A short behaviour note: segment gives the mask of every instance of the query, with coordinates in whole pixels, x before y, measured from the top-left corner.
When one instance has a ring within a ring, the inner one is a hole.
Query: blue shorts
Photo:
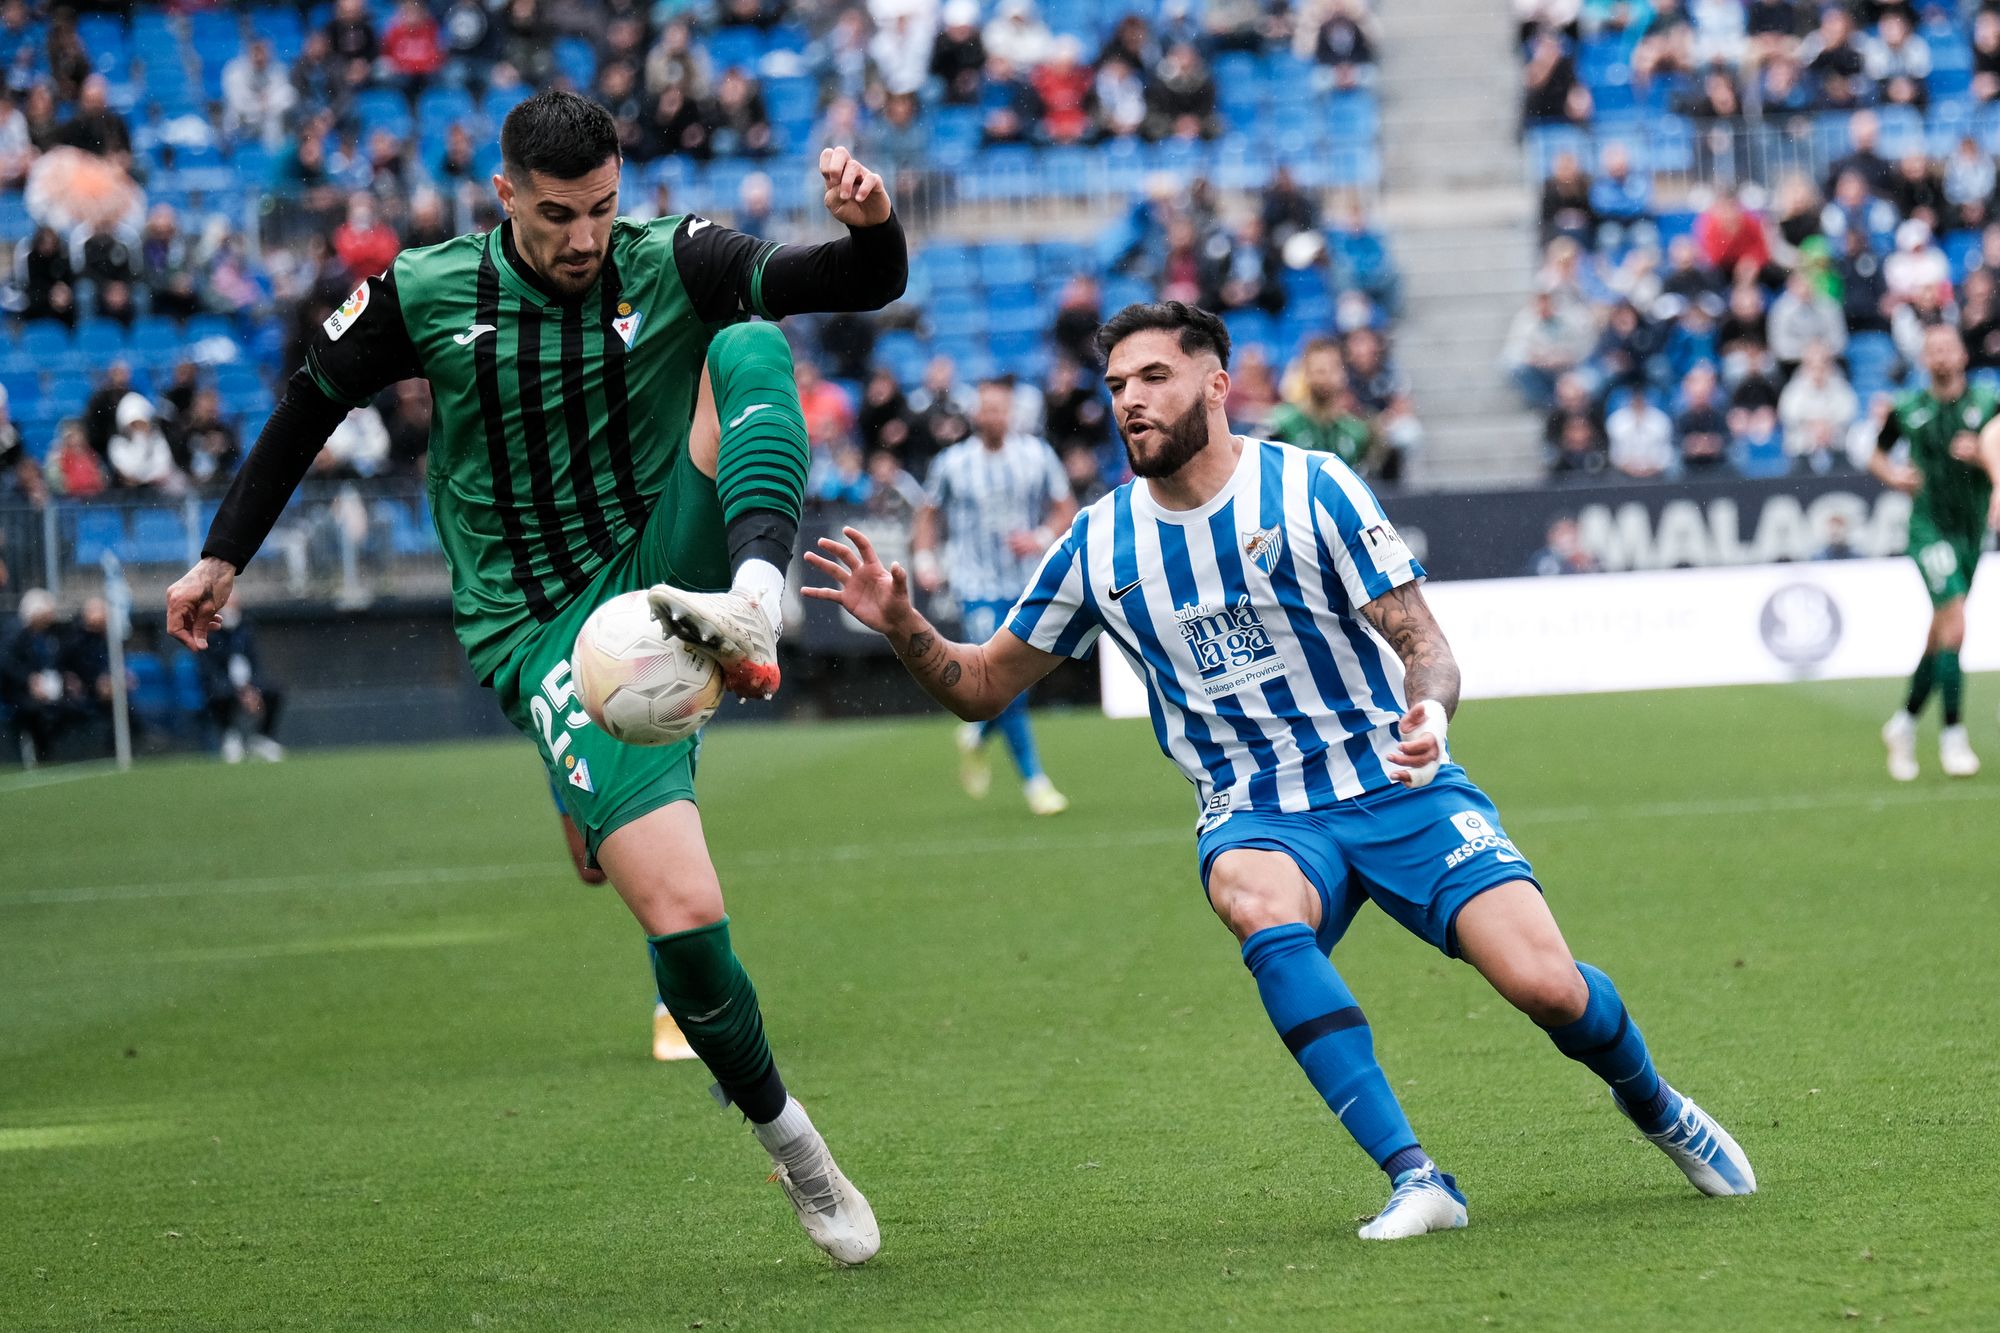
[[[1450,957],[1457,957],[1456,914],[1477,894],[1519,879],[1540,886],[1528,861],[1505,835],[1493,804],[1456,764],[1445,764],[1430,784],[1413,789],[1393,785],[1328,808],[1295,813],[1239,811],[1199,835],[1198,852],[1204,888],[1217,855],[1237,847],[1287,853],[1320,894],[1322,918],[1316,934],[1321,949],[1330,954],[1365,899],[1371,899],[1400,924]]]

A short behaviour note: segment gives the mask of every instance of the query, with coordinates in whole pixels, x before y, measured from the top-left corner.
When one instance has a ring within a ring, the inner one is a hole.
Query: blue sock
[[[988,734],[996,728],[1005,740],[1023,781],[1042,775],[1042,770],[1029,722],[1026,693],[1018,696],[994,719],[986,725]]]
[[[1375,1057],[1370,1030],[1354,998],[1305,923],[1296,923],[1259,930],[1243,943],[1242,952],[1272,1023],[1315,1088],[1363,1150],[1390,1174],[1428,1162]]]
[[[1606,1082],[1644,1130],[1657,1133],[1666,1127],[1672,1098],[1655,1071],[1642,1034],[1626,1008],[1611,978],[1586,962],[1576,964],[1587,985],[1590,999],[1583,1015],[1570,1024],[1546,1030],[1559,1051],[1582,1064]]]

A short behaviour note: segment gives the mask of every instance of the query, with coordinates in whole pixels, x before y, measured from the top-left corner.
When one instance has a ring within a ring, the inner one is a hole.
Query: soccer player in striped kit
[[[805,593],[837,603],[884,635],[921,685],[962,718],[988,717],[1066,656],[1082,655],[1101,634],[1116,643],[1147,682],[1155,739],[1198,791],[1198,862],[1210,905],[1235,936],[1275,1029],[1340,1122],[1390,1178],[1389,1202],[1359,1233],[1365,1239],[1399,1239],[1467,1224],[1465,1195],[1423,1150],[1374,1056],[1370,1027],[1328,955],[1366,900],[1444,953],[1468,961],[1567,1054],[1607,1082],[1617,1106],[1706,1195],[1754,1193],[1752,1165],[1720,1125],[1656,1074],[1647,1046],[1608,975],[1573,958],[1526,858],[1508,837],[1491,802],[1450,758],[1445,733],[1459,696],[1458,667],[1418,588],[1424,573],[1364,483],[1338,458],[1232,434],[1226,418],[1228,331],[1212,313],[1173,302],[1126,307],[1099,331],[1114,410],[1135,478],[1078,514],[1000,630],[979,646],[946,641],[912,608],[902,567],[885,568],[857,530],[805,558],[835,583]]]
[[[913,534],[913,565],[919,586],[929,593],[946,586],[959,603],[967,639],[985,640],[998,628],[1053,540],[1075,515],[1076,507],[1062,463],[1045,440],[1011,430],[1014,386],[999,379],[980,383],[970,436],[938,454],[926,479],[929,504],[918,513]],[[1035,815],[1061,814],[1069,803],[1042,769],[1024,694],[1016,697],[990,722],[965,723],[958,735],[962,785],[975,799],[986,796],[992,775],[983,748],[994,730],[1003,736],[1023,782],[1024,799]],[[937,557],[940,524],[944,529],[944,559]]]
[[[783,590],[803,494],[809,451],[788,347],[775,325],[746,317],[880,308],[904,290],[907,248],[879,177],[838,147],[821,153],[825,206],[849,235],[817,246],[779,246],[685,214],[638,224],[616,216],[622,162],[610,113],[577,94],[546,89],[513,108],[501,129],[502,172],[492,180],[506,219],[499,227],[401,254],[384,274],[366,279],[326,321],[219,509],[198,563],[168,591],[168,629],[200,650],[239,572],[254,555],[337,422],[389,384],[415,376],[429,380],[435,402],[427,490],[452,581],[455,628],[481,681],[494,689],[508,718],[535,742],[587,851],[647,933],[661,999],[714,1078],[717,1098],[745,1113],[808,1237],[841,1263],[863,1263],[880,1247],[876,1220],[775,1068],[755,990],[737,954],[694,797],[698,737],[668,747],[621,746],[588,721],[569,678],[573,640],[590,611],[620,593],[646,588],[662,624],[714,651],[732,690],[765,698],[777,688]]]

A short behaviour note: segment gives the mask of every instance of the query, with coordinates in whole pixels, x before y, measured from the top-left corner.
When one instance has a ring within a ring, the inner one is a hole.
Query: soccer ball
[[[652,614],[645,591],[620,594],[594,610],[580,630],[573,648],[572,671],[580,701],[591,720],[616,740],[631,745],[668,745],[692,736],[713,716],[722,698],[723,682],[719,667],[708,653],[666,632]]]

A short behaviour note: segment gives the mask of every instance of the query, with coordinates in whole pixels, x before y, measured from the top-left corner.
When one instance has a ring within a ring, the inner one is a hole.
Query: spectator
[[[1579,526],[1574,517],[1563,516],[1552,522],[1547,530],[1545,547],[1530,557],[1526,571],[1531,576],[1558,576],[1601,572],[1601,562],[1582,544]]]
[[[1943,193],[1951,212],[1950,227],[1977,230],[1985,226],[1996,185],[1996,172],[1993,158],[1982,150],[1974,137],[1969,134],[1960,137],[1958,145],[1944,166]],[[1990,11],[1982,11],[1982,17],[2000,19]]]
[[[65,144],[113,161],[129,169],[131,162],[131,134],[125,118],[108,104],[108,83],[102,75],[93,74],[83,82],[75,114],[62,130],[61,141]]]
[[[899,5],[885,16],[868,47],[871,64],[884,91],[891,94],[915,94],[921,90],[929,74],[935,30],[928,7],[920,10],[913,5]]]
[[[1843,316],[1850,333],[1889,331],[1889,295],[1882,264],[1860,231],[1851,231],[1844,236],[1834,270],[1841,286]]]
[[[806,63],[820,83],[823,98],[830,102],[845,98],[859,100],[869,92],[870,62],[866,12],[860,5],[843,7],[824,36],[813,43],[806,54]],[[705,90],[706,78],[691,86],[686,78],[652,77],[651,86],[659,89],[679,85],[687,88],[690,98]],[[682,22],[679,43],[684,46],[688,40],[686,25]]]
[[[860,451],[852,441],[843,437],[826,452],[815,457],[810,469],[807,486],[807,499],[819,504],[860,506],[867,504],[873,490]]]
[[[1828,193],[1835,193],[1835,184],[1841,175],[1851,171],[1860,176],[1870,192],[1878,196],[1888,196],[1893,190],[1893,167],[1876,150],[1879,141],[1880,121],[1874,112],[1863,110],[1855,113],[1848,119],[1847,132],[1850,150],[1831,164],[1826,177]]]
[[[315,472],[323,478],[347,480],[371,477],[383,471],[388,461],[390,445],[388,429],[378,409],[371,404],[350,410],[332,432],[314,461]]]
[[[1809,558],[1815,562],[1859,558],[1862,554],[1853,544],[1849,523],[1845,515],[1836,512],[1827,514],[1824,544]]]
[[[424,248],[453,238],[457,233],[446,214],[443,197],[428,186],[414,192],[410,197],[406,227],[408,248]]]
[[[1597,224],[1597,244],[1607,250],[1615,251],[1628,244],[1655,244],[1657,233],[1650,223],[1652,208],[1652,180],[1633,173],[1630,152],[1624,144],[1615,142],[1605,146],[1600,159],[1601,170],[1590,184],[1588,207]]]
[[[1678,297],[1690,304],[1712,299],[1719,304],[1722,288],[1713,271],[1706,267],[1701,251],[1691,236],[1684,235],[1673,238],[1668,247],[1668,268],[1661,280],[1663,293]]]
[[[1272,412],[1267,430],[1269,438],[1318,452],[1331,453],[1356,470],[1378,470],[1383,446],[1366,420],[1362,418],[1352,393],[1339,342],[1329,337],[1318,337],[1308,342],[1300,354],[1295,370],[1287,379],[1297,387]]]
[[[623,154],[633,161],[648,162],[661,155],[664,149],[655,132],[649,108],[633,67],[626,62],[612,61],[600,64],[593,98],[611,114]]]
[[[760,88],[741,68],[731,68],[722,76],[712,102],[704,108],[704,119],[714,151],[728,155],[755,157],[769,156],[774,147],[769,118]]]
[[[392,407],[384,422],[389,436],[388,464],[392,472],[415,476],[424,475],[433,410],[432,392],[428,380],[419,377],[403,380],[394,386]]]
[[[1280,162],[1275,168],[1261,195],[1260,216],[1270,244],[1281,249],[1292,236],[1312,232],[1318,226],[1319,214],[1315,202],[1297,182],[1289,166]]]
[[[998,57],[1014,68],[1034,68],[1048,58],[1054,38],[1048,27],[1043,23],[1030,0],[1001,0],[995,10],[995,16],[983,30],[983,44],[988,57]]]
[[[1080,443],[1073,443],[1059,450],[1065,473],[1070,485],[1072,497],[1079,508],[1086,507],[1104,496],[1109,490],[1103,475],[1097,450]]]
[[[178,425],[188,472],[196,486],[225,483],[233,474],[242,456],[237,430],[222,413],[220,397],[215,388],[205,387],[196,392],[191,406]]]
[[[1203,258],[1198,248],[1198,235],[1194,222],[1183,216],[1175,216],[1167,225],[1165,250],[1153,271],[1153,283],[1161,301],[1179,301],[1198,306],[1204,298],[1203,283]]]
[[[1922,106],[1926,104],[1926,83],[1932,68],[1931,50],[1924,38],[1914,33],[1909,15],[1901,9],[1885,7],[1880,18],[1877,37],[1864,48],[1864,60],[1867,77],[1876,84],[1880,100],[1892,104]]]
[[[893,370],[885,366],[877,366],[870,373],[864,385],[862,402],[857,417],[856,429],[862,446],[871,453],[888,451],[905,467],[918,467],[928,454],[921,437],[921,425]]]
[[[979,11],[977,0],[947,0],[941,14],[942,28],[932,46],[929,71],[942,85],[942,100],[948,105],[969,106],[978,104],[981,78],[988,56],[978,27]]]
[[[819,366],[809,358],[799,357],[795,363],[795,377],[809,442],[816,452],[828,451],[837,442],[851,438],[856,422],[855,409],[845,390],[823,378]]]
[[[971,396],[958,379],[955,364],[949,356],[937,355],[928,361],[920,388],[911,395],[911,405],[918,413],[931,448],[937,452],[967,437],[970,432]]]
[[[1814,287],[1804,271],[1796,270],[1787,279],[1785,289],[1770,306],[1766,323],[1768,345],[1784,376],[1789,377],[1805,357],[1809,347],[1818,344],[1838,355],[1845,350],[1847,339],[1846,322],[1838,303]]]
[[[92,73],[93,63],[77,29],[74,13],[59,8],[51,19],[44,43],[44,54],[48,76],[57,98],[65,104],[78,101],[81,87]]]
[[[1592,203],[1593,184],[1589,176],[1582,171],[1574,152],[1564,151],[1556,156],[1549,175],[1544,181],[1540,209],[1541,219],[1540,244],[1545,247],[1558,236],[1566,236],[1588,250],[1596,244],[1596,219]]]
[[[0,189],[17,190],[40,152],[33,141],[26,118],[16,104],[16,97],[10,89],[0,84]]]
[[[1052,43],[1050,59],[1034,71],[1032,82],[1043,111],[1041,130],[1045,142],[1064,144],[1082,142],[1092,126],[1089,102],[1095,73],[1080,63],[1082,52],[1081,41],[1073,35],[1065,34]]]
[[[1152,139],[1213,139],[1221,133],[1221,124],[1217,111],[1217,95],[1213,77],[1194,46],[1184,42],[1171,47],[1154,70],[1147,89],[1148,107],[1147,136]]]
[[[68,249],[52,228],[42,224],[17,251],[17,272],[24,299],[23,318],[27,320],[49,319],[74,327],[77,317],[74,291],[75,275]]]
[[[1783,476],[1790,470],[1790,462],[1778,424],[1777,415],[1773,406],[1761,405],[1733,410],[1731,416],[1733,434],[1730,450],[1730,460],[1737,472],[1749,478],[1769,478]]]
[[[111,752],[114,742],[111,722],[114,692],[109,643],[109,608],[103,596],[92,596],[84,602],[73,625],[63,635],[60,661],[65,691],[76,724],[94,724],[105,754]]]
[[[90,445],[79,422],[71,418],[61,424],[46,467],[47,482],[54,493],[76,499],[89,499],[103,493],[107,484],[103,459]]]
[[[2000,13],[1982,7],[1973,20],[1973,75],[1971,90],[1974,97],[1983,102],[1989,102],[2000,96]]]
[[[1376,330],[1364,327],[1350,330],[1344,337],[1343,350],[1351,389],[1362,410],[1386,442],[1389,451],[1381,456],[1378,475],[1383,482],[1393,484],[1403,479],[1423,442],[1423,431],[1412,404],[1407,379],[1391,364],[1387,343]]]
[[[220,733],[222,758],[229,764],[240,763],[246,750],[269,762],[280,762],[286,755],[273,733],[282,710],[283,694],[264,675],[254,634],[234,592],[219,614],[220,625],[210,630],[208,650],[195,655],[207,703],[208,717]]]
[[[1044,423],[1042,433],[1052,446],[1061,452],[1071,446],[1080,446],[1094,451],[1106,445],[1109,433],[1110,414],[1107,402],[1094,376],[1086,377],[1078,364],[1065,357],[1057,357],[1051,366],[1049,378],[1044,388]]]
[[[1720,274],[1733,275],[1745,264],[1760,270],[1770,262],[1770,251],[1762,220],[1745,209],[1734,187],[1719,190],[1711,205],[1700,213],[1695,222],[1694,235],[1707,263]]]
[[[930,160],[929,129],[920,119],[920,106],[914,93],[890,93],[885,99],[882,112],[864,131],[857,149],[873,167],[889,178],[895,197],[904,197],[915,180],[924,174]]]
[[[1145,17],[1135,13],[1126,13],[1115,25],[1095,61],[1100,67],[1108,61],[1116,59],[1135,71],[1150,69],[1159,60],[1160,46]]]
[[[130,391],[119,402],[116,413],[117,432],[109,442],[108,457],[118,485],[136,489],[153,489],[169,494],[180,494],[186,487],[186,481],[150,401],[142,394]]]
[[[1643,479],[1665,476],[1675,468],[1678,458],[1674,445],[1672,421],[1653,401],[1650,388],[1642,383],[1634,388],[1626,402],[1611,413],[1605,423],[1611,467],[1627,477]]]
[[[195,270],[191,248],[179,229],[178,216],[171,205],[157,202],[149,211],[141,233],[136,257],[138,267],[149,294],[152,313],[184,319],[195,313],[198,305]]]
[[[1229,389],[1225,402],[1227,419],[1246,433],[1254,433],[1262,427],[1280,400],[1267,349],[1261,343],[1243,345],[1231,373]]]
[[[381,50],[366,0],[336,0],[333,13],[324,28],[331,56],[338,64],[343,82],[352,89],[364,86],[372,79],[373,65]]]
[[[382,59],[390,74],[411,94],[419,93],[444,66],[446,55],[440,27],[421,0],[402,0],[381,37]]]
[[[1789,382],[1780,398],[1778,412],[1782,425],[1786,452],[1804,469],[1821,474],[1833,470],[1860,409],[1857,396],[1834,364],[1833,351],[1822,342],[1809,345],[1797,375]]]
[[[1246,216],[1232,232],[1217,230],[1206,243],[1204,256],[1203,303],[1208,309],[1226,312],[1257,308],[1275,316],[1282,312],[1288,299],[1282,277],[1284,267],[1276,251],[1267,245],[1260,216]]]
[[[1941,172],[1934,168],[1928,156],[1920,151],[1907,154],[1898,163],[1894,184],[1893,203],[1901,217],[1922,221],[1936,232],[1946,216],[1946,203]]]
[[[402,248],[394,230],[379,218],[374,199],[366,192],[358,192],[349,198],[345,222],[334,232],[333,250],[353,281],[386,271]]]
[[[274,60],[268,40],[254,37],[243,53],[231,59],[224,67],[221,80],[224,106],[224,133],[233,138],[257,139],[268,148],[275,148],[283,139],[287,117],[298,100],[298,92],[284,69]]]
[[[1375,55],[1371,16],[1354,0],[1333,0],[1328,17],[1320,26],[1313,45],[1314,58],[1320,67],[1325,85],[1343,91],[1371,87],[1375,77]]]
[[[540,0],[507,0],[496,24],[502,61],[517,74],[520,82],[532,88],[545,85],[554,79],[553,29],[544,14]]]
[[[1959,307],[1959,323],[1967,350],[1969,368],[1977,370],[2000,370],[2000,300],[1996,300],[1996,285],[1994,273],[1981,267],[1968,273],[1962,285]]]
[[[887,450],[877,450],[867,455],[866,478],[868,485],[867,510],[871,517],[890,518],[900,522],[910,522],[927,503],[927,496],[922,486],[893,453]]]
[[[1819,28],[1798,45],[1796,57],[1813,77],[1818,89],[1818,104],[1823,109],[1850,109],[1863,103],[1869,91],[1864,81],[1866,62],[1860,46],[1854,39],[1853,17],[1837,4],[1829,4],[1821,11]]]
[[[1502,351],[1503,363],[1529,407],[1546,410],[1554,405],[1557,378],[1579,369],[1591,350],[1595,335],[1588,313],[1580,305],[1558,301],[1553,291],[1546,286],[1537,292],[1530,304],[1515,316]]]
[[[1586,124],[1592,113],[1591,95],[1579,80],[1573,62],[1555,36],[1544,33],[1535,38],[1524,74],[1523,123],[1527,126],[1562,123]]]
[[[1602,472],[1606,465],[1605,442],[1597,408],[1592,400],[1589,379],[1572,371],[1561,376],[1555,383],[1554,402],[1544,424],[1544,452],[1550,473],[1555,476],[1588,477]]]
[[[475,81],[475,73],[490,62],[495,48],[495,30],[483,0],[449,0],[444,7],[440,23],[440,36],[445,59],[443,68],[446,81],[453,86],[462,87]]]
[[[1949,305],[1952,299],[1949,261],[1933,242],[1931,228],[1920,220],[1910,219],[1896,228],[1896,250],[1884,261],[1883,272],[1891,304],[1915,303],[1932,308],[1942,308]]]
[[[1038,129],[1042,111],[1041,104],[1031,82],[1020,74],[1016,66],[1005,55],[991,54],[988,60],[987,74],[982,93],[982,133],[986,144],[1023,143],[1031,141]]]
[[[1096,132],[1099,138],[1132,138],[1144,133],[1148,111],[1145,85],[1136,68],[1119,55],[1105,57],[1098,69],[1093,87]]]
[[[663,154],[680,154],[699,161],[706,161],[712,154],[710,118],[704,108],[679,86],[669,86],[660,93],[653,109],[653,140]]]
[[[28,87],[21,105],[21,113],[28,132],[30,143],[39,154],[63,143],[63,127],[59,119],[57,104],[47,82],[38,80]]]
[[[33,587],[22,594],[17,610],[19,625],[0,652],[0,703],[12,711],[12,721],[23,766],[32,768],[38,760],[50,757],[60,736],[70,728],[75,719],[62,674],[62,638],[56,627],[55,599],[43,589]]]
[[[1714,368],[1705,362],[1691,368],[1682,381],[1680,411],[1675,422],[1681,461],[1686,470],[1697,471],[1718,467],[1725,462],[1730,441],[1730,430],[1726,415],[1717,402],[1718,383]]]
[[[1095,345],[1095,334],[1104,317],[1099,285],[1094,277],[1086,273],[1078,273],[1067,279],[1060,293],[1051,336],[1058,352],[1064,357],[1080,366],[1096,370],[1103,363]]]
[[[39,508],[47,501],[47,488],[42,474],[24,446],[20,431],[10,419],[7,394],[4,387],[0,385],[0,498],[17,500]]]
[[[102,456],[107,455],[110,441],[118,429],[117,416],[119,406],[131,390],[131,373],[129,363],[117,358],[108,368],[84,406],[83,424],[89,444]]]

